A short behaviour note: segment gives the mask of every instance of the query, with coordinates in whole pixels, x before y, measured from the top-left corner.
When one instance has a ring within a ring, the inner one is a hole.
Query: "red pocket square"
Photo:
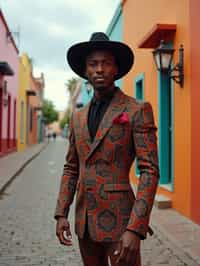
[[[124,124],[129,122],[129,118],[127,113],[124,112],[120,114],[120,115],[113,119],[113,123],[116,124]]]

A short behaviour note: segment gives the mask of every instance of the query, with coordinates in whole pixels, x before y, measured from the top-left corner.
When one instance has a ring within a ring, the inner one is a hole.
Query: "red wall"
[[[191,43],[191,89],[190,87],[191,93],[191,104],[192,120],[191,149],[191,174],[192,178],[191,183],[191,216],[193,220],[200,224],[200,210],[199,206],[200,202],[200,190],[199,192],[200,186],[200,111],[199,107],[200,103],[200,59],[200,26],[199,28],[200,22],[200,0],[190,0],[190,21]]]

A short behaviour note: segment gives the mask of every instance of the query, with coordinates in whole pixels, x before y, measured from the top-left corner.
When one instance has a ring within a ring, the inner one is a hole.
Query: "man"
[[[93,34],[89,42],[85,42],[74,45],[68,50],[67,59],[72,69],[81,77],[88,80],[94,87],[94,97],[86,107],[73,114],[70,125],[69,148],[66,158],[55,215],[57,222],[56,232],[61,244],[72,245],[70,226],[68,220],[69,209],[76,191],[75,231],[78,236],[81,255],[85,266],[108,266],[108,256],[112,265],[131,266],[140,266],[140,240],[146,238],[146,233],[151,230],[148,225],[159,176],[157,155],[156,132],[151,105],[147,103],[139,103],[133,98],[126,95],[114,85],[114,81],[124,76],[132,68],[134,57],[133,52],[126,44],[111,41],[104,33],[99,32]],[[140,177],[136,197],[129,182],[129,174],[132,163],[136,157],[140,171]]]

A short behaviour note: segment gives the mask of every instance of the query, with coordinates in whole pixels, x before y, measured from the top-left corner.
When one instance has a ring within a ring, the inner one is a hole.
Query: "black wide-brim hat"
[[[93,34],[88,42],[82,42],[74,45],[70,47],[67,53],[67,60],[69,64],[73,71],[81,77],[87,79],[85,73],[86,57],[92,52],[96,50],[107,50],[111,52],[115,58],[116,62],[118,66],[118,72],[115,78],[115,80],[119,79],[129,72],[134,62],[134,55],[130,47],[124,43],[115,41],[111,41],[105,33],[101,32],[97,32]]]

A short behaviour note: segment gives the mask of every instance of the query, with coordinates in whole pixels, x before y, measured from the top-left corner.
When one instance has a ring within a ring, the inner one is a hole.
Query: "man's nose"
[[[100,63],[97,65],[96,72],[99,73],[103,72],[103,64]]]

